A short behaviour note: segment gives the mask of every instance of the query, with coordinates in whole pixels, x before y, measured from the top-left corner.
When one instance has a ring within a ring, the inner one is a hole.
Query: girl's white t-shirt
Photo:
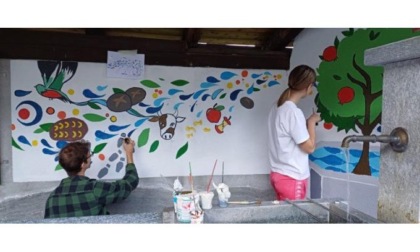
[[[299,145],[309,139],[309,135],[306,124],[306,120],[302,111],[291,101],[287,101],[278,108],[276,103],[271,109],[268,116],[269,160],[271,166],[271,170],[298,180],[302,180],[309,177],[309,165],[308,154],[301,150]]]

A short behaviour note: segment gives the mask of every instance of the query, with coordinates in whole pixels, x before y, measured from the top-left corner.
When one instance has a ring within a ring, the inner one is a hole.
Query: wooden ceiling
[[[15,59],[42,59],[93,62],[107,62],[107,51],[130,50],[137,50],[138,53],[145,54],[145,65],[156,65],[202,67],[239,68],[268,69],[289,69],[290,58],[292,49],[286,47],[292,45],[295,38],[303,29],[299,28],[23,28],[19,29],[0,29],[0,58]]]

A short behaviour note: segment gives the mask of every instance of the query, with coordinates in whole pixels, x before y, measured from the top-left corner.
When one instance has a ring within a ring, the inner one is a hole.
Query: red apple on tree
[[[206,112],[206,116],[209,122],[216,123],[218,123],[221,117],[221,112],[224,108],[225,107],[221,105],[217,106],[217,102],[213,107],[214,108],[208,108]]]

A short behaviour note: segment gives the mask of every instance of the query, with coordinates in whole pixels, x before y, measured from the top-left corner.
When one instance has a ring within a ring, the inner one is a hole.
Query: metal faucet
[[[346,136],[342,141],[341,147],[346,148],[348,148],[350,142],[371,142],[373,143],[378,142],[385,143],[389,143],[394,151],[399,152],[403,152],[407,149],[408,141],[408,135],[407,130],[401,127],[397,127],[392,131],[390,135],[378,135],[380,136],[374,135],[366,136],[360,135],[356,135]]]

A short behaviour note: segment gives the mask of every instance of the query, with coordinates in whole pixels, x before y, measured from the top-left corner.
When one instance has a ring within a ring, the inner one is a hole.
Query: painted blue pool
[[[346,171],[347,168],[345,155],[343,149],[339,147],[330,147],[324,146],[316,149],[315,152],[310,155],[309,156],[310,161],[314,163],[321,168],[327,170],[344,173],[350,172],[351,173],[359,161],[362,151],[358,149],[349,149],[349,154],[350,158],[348,167],[349,171]],[[370,151],[369,153],[371,173],[371,176],[375,177],[379,177],[380,157],[379,149],[378,151]]]

